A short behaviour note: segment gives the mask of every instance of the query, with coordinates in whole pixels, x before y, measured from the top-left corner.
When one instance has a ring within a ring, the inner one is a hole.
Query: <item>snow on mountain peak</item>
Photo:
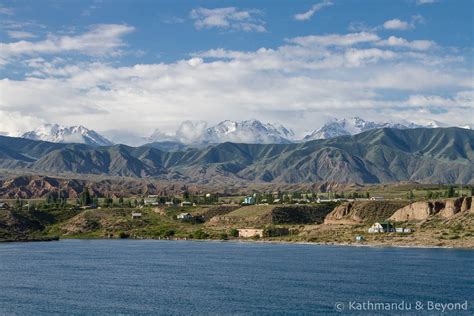
[[[81,125],[67,127],[56,124],[44,124],[31,131],[24,133],[21,137],[34,140],[38,140],[59,143],[81,143],[99,146],[106,146],[114,144],[100,134]]]
[[[325,139],[348,135],[354,135],[369,130],[379,128],[391,128],[404,129],[422,127],[439,127],[432,121],[431,124],[423,125],[419,125],[412,123],[382,123],[370,121],[367,121],[359,117],[351,117],[353,118],[333,119],[331,120],[320,128],[314,131],[310,134],[304,137],[303,141],[306,141],[318,139]]]
[[[187,144],[202,144],[227,142],[250,143],[290,143],[290,138],[294,136],[294,132],[280,125],[278,127],[268,123],[263,123],[258,120],[246,120],[238,122],[237,121],[225,120],[209,128],[205,122],[195,122],[187,121],[183,122],[173,136],[155,132],[150,138],[150,142],[158,142],[171,140]]]

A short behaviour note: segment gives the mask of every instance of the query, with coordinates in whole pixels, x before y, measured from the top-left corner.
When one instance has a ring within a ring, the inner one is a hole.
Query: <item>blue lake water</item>
[[[445,310],[445,314],[474,314],[474,250],[350,247],[313,245],[223,242],[104,240],[65,240],[58,242],[17,243],[0,243],[0,314],[35,315],[65,314],[72,315],[139,314],[323,314],[338,313],[337,308],[344,314],[359,312],[352,303],[400,303],[411,304],[410,309],[396,312],[406,314],[441,314],[440,310],[427,310],[429,303],[458,303],[457,310]],[[381,314],[389,311],[371,310],[360,310],[360,314]],[[415,310],[416,300],[424,304],[422,310]],[[467,301],[468,311],[458,305]]]

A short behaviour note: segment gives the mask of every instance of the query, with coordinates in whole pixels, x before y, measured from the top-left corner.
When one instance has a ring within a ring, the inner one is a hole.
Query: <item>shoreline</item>
[[[253,244],[251,243],[262,244],[292,244],[301,245],[324,246],[349,247],[372,248],[402,248],[425,249],[445,249],[468,250],[474,250],[474,248],[468,247],[443,246],[429,245],[408,245],[386,244],[378,243],[374,244],[368,243],[344,243],[297,241],[267,240],[237,239],[224,240],[214,239],[165,239],[143,238],[138,239],[128,238],[49,238],[32,238],[34,239],[10,240],[0,240],[0,243],[16,243],[39,242],[64,241],[65,240],[112,240],[116,241],[120,240],[147,241],[165,241],[210,242],[221,242],[244,243]]]

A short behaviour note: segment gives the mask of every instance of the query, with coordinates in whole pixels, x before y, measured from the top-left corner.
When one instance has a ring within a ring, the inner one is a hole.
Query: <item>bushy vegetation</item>
[[[210,235],[202,230],[201,229],[193,232],[190,236],[190,238],[195,239],[207,239]]]

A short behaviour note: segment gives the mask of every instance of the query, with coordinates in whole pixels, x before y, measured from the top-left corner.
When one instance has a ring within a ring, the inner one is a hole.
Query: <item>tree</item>
[[[366,194],[366,198],[369,199],[370,198],[370,194],[367,190]]]
[[[454,186],[450,186],[447,191],[446,193],[446,197],[451,198],[455,196],[455,191]]]
[[[233,228],[234,229],[231,229],[229,233],[230,235],[230,236],[234,237],[238,237],[239,235],[239,233],[237,229]]]
[[[410,190],[408,194],[408,199],[413,200],[414,198],[414,194],[412,190]]]
[[[81,193],[80,197],[80,201],[81,205],[85,206],[88,205],[92,204],[92,199],[90,194],[88,188],[85,188],[83,192]]]
[[[433,197],[434,196],[432,191],[427,191],[426,194],[426,198],[428,199],[432,199]]]
[[[23,205],[23,201],[21,200],[19,200],[21,199],[17,197],[17,198],[15,202],[15,208],[17,209],[21,209]]]

